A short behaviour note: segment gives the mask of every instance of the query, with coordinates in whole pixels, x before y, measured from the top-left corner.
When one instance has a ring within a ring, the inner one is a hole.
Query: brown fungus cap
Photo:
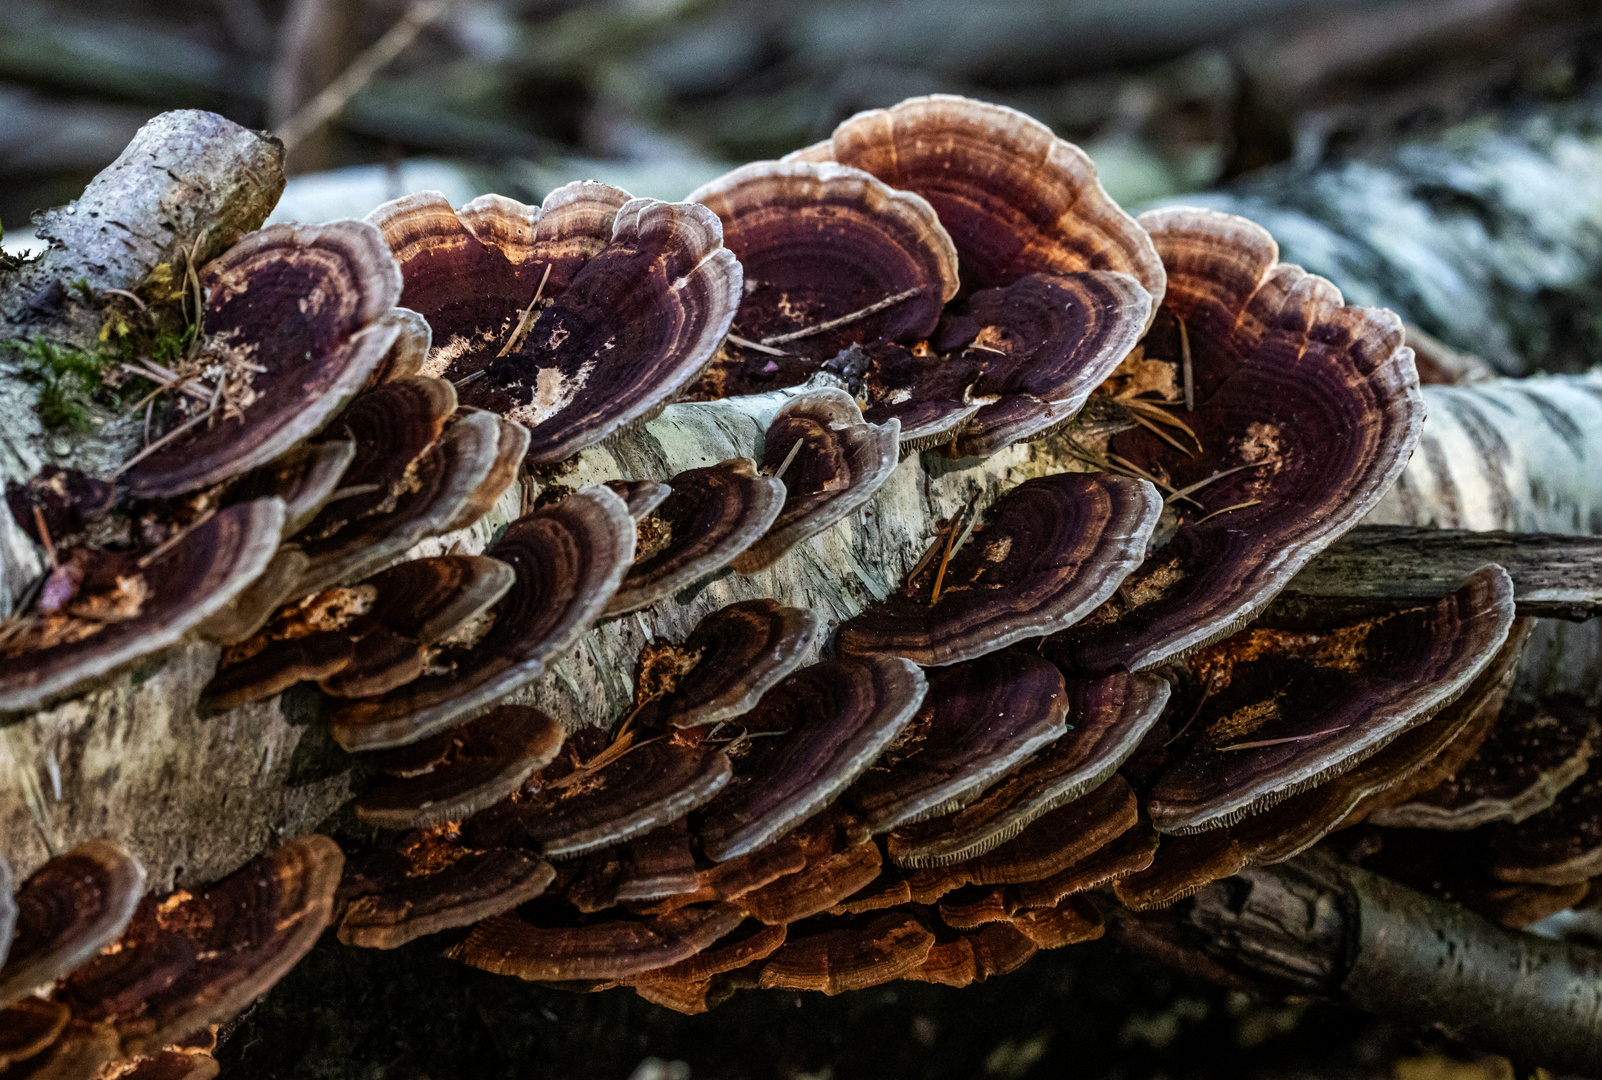
[[[498,425],[499,436],[496,443],[495,457],[485,477],[467,498],[455,516],[439,531],[447,533],[468,527],[488,513],[518,478],[531,438],[527,429],[513,420],[500,419]]]
[[[58,996],[83,1020],[110,1020],[117,1028],[125,1054],[149,1054],[212,1023],[226,1019],[271,987],[309,950],[330,921],[343,862],[339,847],[325,836],[295,839],[205,889],[185,890],[143,901],[115,950],[102,953],[70,974]]]
[[[913,721],[847,793],[845,799],[877,834],[907,823],[945,815],[971,801],[986,788],[1066,732],[1065,719],[1071,699],[1060,671],[1034,654],[1003,653],[928,671],[929,691]]]
[[[892,657],[865,657],[827,661],[800,669],[776,685],[740,723],[754,737],[741,752],[734,780],[701,814],[698,832],[705,855],[717,862],[749,853],[779,837],[827,805],[869,767],[914,716],[928,684],[917,666]]]
[[[70,1018],[70,1010],[60,1003],[29,996],[0,1009],[0,1070],[40,1054],[50,1047],[61,1036]]]
[[[587,855],[578,865],[576,876],[565,884],[564,897],[582,912],[591,913],[619,903],[644,903],[696,893],[702,885],[686,819],[680,818],[625,843]]]
[[[726,753],[712,746],[688,746],[667,738],[647,738],[634,744],[632,732],[613,743],[599,728],[584,728],[569,737],[563,755],[540,772],[538,782],[464,824],[464,838],[470,843],[506,843],[537,847],[552,859],[569,858],[642,835],[680,818],[712,799],[729,781],[732,769]]]
[[[110,1024],[71,1019],[51,1043],[39,1052],[0,1071],[5,1080],[100,1080],[109,1073],[121,1074],[121,1052],[116,1031]]]
[[[35,708],[51,696],[170,645],[227,604],[266,568],[277,548],[284,516],[284,503],[274,497],[223,509],[185,533],[143,568],[132,558],[115,558],[106,553],[86,553],[90,565],[84,592],[56,612],[35,614],[32,623],[0,648],[0,711]],[[88,593],[97,561],[107,569],[104,593]]]
[[[79,470],[46,464],[24,484],[10,479],[5,484],[6,503],[14,521],[34,542],[43,546],[47,538],[39,527],[42,521],[52,547],[63,545],[109,512],[115,500],[115,488],[112,483],[92,478]]]
[[[788,929],[783,925],[773,926],[747,920],[731,933],[684,961],[648,972],[636,978],[635,986],[674,980],[702,980],[739,969],[773,954],[785,941]]]
[[[58,980],[116,939],[133,915],[144,887],[145,873],[141,865],[121,847],[104,840],[90,840],[50,860],[26,880],[14,898],[17,912],[14,937],[8,934],[10,949],[0,970],[0,1005],[7,1005],[25,997],[37,987]]]
[[[532,772],[549,764],[560,750],[565,735],[559,723],[536,708],[505,704],[474,720],[412,745],[379,753],[371,761],[377,768],[401,779],[368,791],[356,801],[356,814],[362,822],[387,828],[423,827],[462,819],[516,792]]]
[[[198,489],[265,464],[316,432],[365,385],[400,333],[400,319],[392,314],[401,291],[400,269],[374,226],[354,221],[337,221],[322,225],[272,225],[250,234],[199,272],[208,296],[203,319],[204,343],[227,373],[238,367],[237,382],[245,391],[218,411],[216,422],[196,424],[135,462],[125,473],[131,493],[140,498],[167,497]]]
[[[1159,846],[1158,833],[1142,822],[1103,846],[1054,874],[1036,881],[1019,883],[1011,888],[1019,909],[1055,908],[1063,899],[1118,882],[1151,866]]]
[[[445,951],[447,956],[483,970],[528,980],[625,979],[685,961],[736,929],[744,919],[738,910],[723,903],[685,907],[662,915],[645,917],[621,915],[589,918],[543,908],[493,917],[478,924],[465,940]]]
[[[196,633],[207,640],[226,646],[238,644],[252,637],[261,629],[283,603],[296,593],[299,581],[309,566],[309,558],[297,548],[287,545],[279,548],[260,575],[237,594],[230,602],[196,626]]]
[[[634,525],[621,498],[600,486],[574,494],[558,504],[538,509],[512,523],[487,554],[513,567],[516,583],[493,608],[494,623],[475,645],[443,650],[435,660],[445,672],[426,675],[380,697],[354,701],[335,712],[334,735],[348,750],[381,749],[417,741],[464,720],[505,695],[539,677],[551,660],[567,650],[601,613],[634,556]]]
[[[767,925],[786,925],[828,910],[872,883],[878,877],[883,856],[861,824],[844,815],[824,813],[808,821],[795,831],[808,860],[804,868],[743,895],[732,902],[749,916]]]
[[[331,439],[298,446],[269,463],[240,477],[228,486],[223,497],[226,505],[274,496],[283,500],[287,508],[283,532],[286,537],[294,535],[306,527],[341,486],[342,479],[357,457],[357,444],[351,439]]]
[[[638,522],[655,509],[670,495],[672,490],[669,485],[649,480],[612,480],[604,484],[623,499],[632,518]]]
[[[962,97],[942,94],[908,99],[891,108],[864,111],[840,123],[829,141],[787,156],[786,161],[834,161],[865,170],[895,188],[916,192],[929,201],[956,245],[963,288],[968,291],[1004,285],[1032,272],[1065,273],[1088,270],[1108,270],[1129,274],[1142,284],[1155,303],[1163,295],[1164,269],[1143,230],[1104,192],[1088,154],[1054,135],[1046,126],[1015,110]]]
[[[433,326],[433,349],[424,370],[456,381],[464,404],[490,410],[527,426],[533,435],[526,456],[531,464],[556,463],[654,414],[700,372],[725,336],[740,298],[741,270],[733,255],[722,247],[722,230],[715,216],[703,206],[632,198],[600,184],[570,184],[551,193],[539,210],[494,195],[475,200],[454,213],[437,193],[410,196],[378,208],[371,216],[395,250],[405,278],[404,302],[424,314]]]
[[[396,307],[391,314],[391,321],[399,328],[396,340],[369,378],[369,389],[384,382],[413,377],[420,374],[431,349],[432,331],[426,318],[419,312],[403,307]]]
[[[713,466],[688,470],[672,477],[670,495],[638,522],[637,558],[608,606],[607,614],[618,614],[640,609],[670,596],[729,563],[759,539],[771,527],[784,504],[786,491],[783,481],[760,474],[750,458],[733,458]]]
[[[1012,925],[1042,949],[1053,949],[1098,939],[1103,935],[1105,927],[1102,918],[1096,908],[1083,898],[1070,896],[1055,907],[1020,912],[1012,918]]]
[[[440,379],[413,377],[385,383],[360,395],[328,425],[333,439],[355,443],[355,457],[342,475],[340,489],[302,532],[305,541],[321,540],[353,522],[387,512],[414,481],[418,460],[439,440],[456,407],[456,393],[450,383]]]
[[[360,869],[364,887],[375,890],[353,898],[346,908],[337,935],[343,944],[391,950],[427,934],[473,925],[481,920],[504,913],[543,894],[556,876],[550,864],[527,852],[500,848],[480,852],[424,842],[411,849],[380,852],[364,861]]]
[[[815,614],[768,599],[756,599],[730,604],[707,615],[681,644],[647,645],[642,651],[636,681],[636,699],[648,702],[641,714],[660,725],[684,728],[708,725],[736,718],[754,708],[769,689],[797,668],[814,645],[822,627]]]
[[[1370,814],[1367,820],[1388,827],[1463,830],[1496,821],[1520,822],[1552,805],[1558,794],[1585,774],[1595,752],[1599,734],[1595,710],[1578,701],[1558,699],[1539,703],[1516,700],[1507,702],[1477,752],[1437,786]]]
[[[1152,674],[1115,673],[1095,679],[1075,678],[1067,681],[1069,730],[966,805],[942,816],[899,826],[887,837],[887,852],[900,865],[927,866],[974,857],[1010,839],[1040,815],[1079,798],[1104,783],[1131,756],[1160,717],[1170,695],[1168,683]]]
[[[1151,784],[1145,806],[1159,832],[1190,833],[1225,827],[1348,770],[1463,693],[1503,646],[1513,622],[1512,584],[1504,569],[1491,565],[1471,575],[1457,591],[1430,606],[1321,630],[1252,629],[1196,653],[1190,661],[1205,694],[1191,722],[1170,747],[1171,761]]]
[[[934,944],[935,936],[916,916],[908,912],[896,911],[825,924],[816,928],[809,925],[792,927],[784,944],[762,964],[758,984],[765,989],[775,988],[819,991],[831,996],[847,991],[864,989],[902,978],[921,967]]]
[[[902,977],[910,980],[960,987],[982,982],[991,976],[1008,974],[1020,967],[1038,951],[1039,946],[1010,923],[992,923],[971,931],[935,930],[937,940],[918,969]]]
[[[960,862],[928,865],[948,872],[944,877],[952,889],[966,883],[994,885],[1038,881],[1059,873],[1134,828],[1137,818],[1136,798],[1129,784],[1118,774],[1088,794],[1040,817],[1013,838],[983,854]],[[914,875],[914,900],[926,891]]]
[[[1551,886],[1568,886],[1602,874],[1602,769],[1593,764],[1586,774],[1558,794],[1551,806],[1518,823],[1495,823],[1489,827],[1486,864],[1491,874],[1500,881]]]
[[[850,654],[891,653],[926,666],[948,665],[995,652],[1017,642],[1050,634],[1076,622],[1100,605],[1140,563],[1162,508],[1162,498],[1148,482],[1107,474],[1066,473],[1027,480],[1004,495],[989,511],[988,520],[950,559],[932,558],[895,593],[842,626],[836,640],[841,651]],[[942,588],[932,603],[937,580]]]
[[[1401,475],[1422,427],[1423,408],[1411,351],[1403,346],[1401,320],[1389,310],[1346,307],[1333,284],[1279,261],[1277,246],[1267,232],[1240,217],[1183,208],[1148,212],[1142,217],[1169,269],[1169,286],[1158,318],[1143,344],[1144,359],[1182,368],[1188,355],[1193,371],[1195,410],[1177,414],[1195,435],[1178,435],[1183,451],[1141,426],[1112,436],[1108,451],[1186,495],[1171,500],[1179,519],[1173,535],[1128,579],[1118,597],[1050,646],[1047,654],[1086,669],[1144,669],[1227,635],[1262,610],[1311,558],[1361,519]]]
[[[1135,278],[1123,273],[1096,271],[1067,275],[1029,274],[1008,285],[975,293],[948,315],[931,344],[970,372],[960,401],[943,394],[946,416],[960,417],[970,401],[982,405],[950,433],[949,457],[984,456],[1055,430],[1076,416],[1093,390],[1107,378],[1137,343],[1153,311],[1152,297]],[[869,418],[880,421],[912,407],[924,412],[943,395],[925,391],[921,380],[914,378],[906,405],[887,404],[902,395],[880,393]]]
[[[724,397],[755,393],[803,383],[828,359],[855,342],[923,340],[933,332],[942,307],[957,292],[957,253],[931,206],[920,195],[894,190],[863,171],[831,163],[757,162],[740,167],[692,192],[688,200],[706,204],[722,221],[725,243],[744,267],[744,293],[732,327],[737,337],[751,342],[803,332],[852,315],[898,296],[901,300],[838,326],[759,349],[728,341],[696,388],[707,397]]]
[[[763,537],[732,561],[736,572],[753,573],[771,566],[796,544],[818,534],[862,508],[890,476],[898,463],[899,421],[878,425],[864,423],[861,409],[847,392],[834,388],[821,388],[796,395],[781,408],[765,432],[763,466],[771,474],[779,471],[787,494],[778,514]]]
[[[319,681],[335,676],[354,660],[358,644],[340,631],[320,631],[301,637],[275,641],[248,657],[220,668],[203,692],[202,703],[209,710],[228,710],[245,704],[266,700],[303,681]]]
[[[496,466],[500,431],[499,419],[487,413],[476,412],[455,419],[443,435],[416,460],[397,496],[381,505],[380,511],[352,521],[320,538],[296,538],[311,562],[298,587],[303,594],[362,577],[398,557],[422,539],[441,534],[457,519]]]
[[[806,867],[807,857],[805,844],[808,834],[799,828],[750,853],[697,869],[695,890],[674,895],[642,909],[650,913],[658,913],[694,903],[737,900],[758,889],[785,876],[798,873]]]

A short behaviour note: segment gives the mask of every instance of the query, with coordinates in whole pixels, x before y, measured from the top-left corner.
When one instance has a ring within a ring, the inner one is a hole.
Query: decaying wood
[[[1325,614],[1356,613],[1384,607],[1433,601],[1457,587],[1466,576],[1490,562],[1509,570],[1519,615],[1580,621],[1602,616],[1602,537],[1533,533],[1491,532],[1370,525],[1353,529],[1303,569],[1275,602],[1274,613],[1293,617],[1316,610]]]
[[[1442,1026],[1464,1042],[1558,1071],[1595,1075],[1602,1070],[1602,951],[1504,929],[1454,904],[1432,898],[1345,862],[1325,851],[1314,851],[1281,865],[1247,870],[1233,879],[1208,886],[1174,916],[1157,917],[1162,933],[1119,932],[1128,945],[1166,956],[1205,975],[1223,974],[1288,993],[1314,994],[1346,1002],[1405,1024]],[[1209,960],[1222,971],[1208,971]]]

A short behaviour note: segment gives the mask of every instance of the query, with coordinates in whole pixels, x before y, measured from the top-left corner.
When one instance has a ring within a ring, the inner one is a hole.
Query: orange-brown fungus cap
[[[808,860],[804,868],[750,892],[732,902],[751,917],[767,925],[786,925],[826,910],[872,883],[878,877],[882,855],[860,824],[844,816],[825,813],[814,818],[795,831]]]
[[[538,209],[497,196],[483,196],[454,211],[439,193],[414,194],[377,208],[368,219],[378,224],[400,263],[405,283],[402,301],[429,319],[433,344],[423,371],[457,383],[463,404],[495,412],[530,428],[529,463],[555,463],[651,416],[701,371],[727,332],[740,298],[741,267],[724,247],[718,219],[703,206],[631,198],[617,189],[586,181],[556,189]]]
[[[828,995],[875,986],[906,976],[923,965],[936,938],[914,915],[901,911],[826,923],[792,927],[784,945],[763,963],[758,982],[763,989],[774,988],[820,991]]]
[[[70,1010],[60,1003],[29,996],[9,1006],[0,1009],[0,1070],[40,1054],[56,1042],[70,1020]]]
[[[447,950],[446,955],[483,970],[530,980],[625,979],[687,960],[734,930],[744,920],[740,912],[727,904],[694,905],[655,917],[610,916],[587,919],[569,911],[541,910],[497,916],[479,923],[465,940]]]
[[[214,421],[199,422],[203,410],[197,405],[193,417],[174,409],[169,428],[188,428],[135,462],[125,473],[131,493],[140,498],[172,496],[201,488],[263,465],[316,432],[362,388],[397,339],[401,326],[393,311],[401,291],[400,270],[377,229],[363,222],[337,221],[322,225],[273,225],[250,234],[199,272],[207,295],[202,342],[210,379],[220,382]]]
[[[1266,231],[1240,217],[1177,207],[1149,212],[1141,217],[1168,269],[1168,288],[1157,319],[1142,346],[1143,360],[1169,365],[1179,386],[1188,365],[1194,387],[1194,412],[1177,403],[1171,416],[1186,427],[1156,435],[1151,420],[1112,436],[1107,451],[1168,485],[1179,522],[1170,540],[1158,547],[1104,608],[1053,643],[1047,655],[1079,668],[1142,670],[1224,636],[1258,613],[1311,558],[1365,516],[1401,474],[1421,430],[1423,407],[1410,349],[1404,348],[1401,319],[1387,310],[1346,307],[1333,284],[1278,260],[1278,247]]]
[[[114,1023],[126,1054],[149,1054],[212,1023],[226,1019],[271,987],[309,950],[330,921],[344,858],[336,844],[324,836],[296,839],[207,888],[145,899],[113,951],[103,952],[70,974],[58,996],[71,1007],[76,1018]]]

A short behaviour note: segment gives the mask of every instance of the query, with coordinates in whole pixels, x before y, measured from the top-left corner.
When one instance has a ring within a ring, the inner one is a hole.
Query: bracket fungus
[[[863,507],[885,482],[898,463],[899,421],[892,420],[883,425],[866,424],[857,403],[843,390],[822,388],[797,395],[783,405],[765,432],[763,466],[783,482],[787,494],[779,512],[762,537],[733,560],[734,570],[750,574],[771,566],[793,546],[817,534]]]
[[[456,419],[416,461],[397,496],[380,504],[380,512],[356,519],[322,537],[298,540],[310,563],[296,587],[302,593],[313,592],[360,577],[398,557],[422,539],[444,533],[461,515],[495,468],[500,437],[500,421],[489,413],[473,412]]]
[[[641,726],[698,727],[733,719],[750,711],[775,684],[797,668],[816,642],[822,628],[817,615],[766,598],[732,603],[705,616],[682,643],[644,646],[636,679],[636,699],[641,702],[637,717]]]
[[[1433,605],[1327,629],[1302,631],[1254,628],[1194,654],[1189,661],[1204,689],[1189,726],[1170,753],[1172,761],[1152,783],[1145,806],[1158,830],[1171,833],[1200,832],[1229,825],[1351,768],[1460,695],[1503,646],[1513,622],[1512,583],[1503,569],[1491,565],[1470,576],[1458,590]]]
[[[1507,702],[1477,752],[1437,786],[1374,812],[1368,820],[1387,827],[1466,831],[1494,821],[1520,822],[1552,805],[1558,794],[1586,773],[1601,734],[1594,710],[1577,701],[1552,700],[1539,703],[1515,700]]]
[[[883,856],[865,828],[851,816],[827,811],[806,821],[791,834],[807,860],[801,869],[752,890],[731,902],[752,918],[767,925],[787,925],[833,908],[874,881],[879,875]]]
[[[306,528],[335,493],[357,455],[357,443],[348,439],[331,439],[298,446],[265,465],[239,477],[228,485],[223,496],[225,506],[267,497],[278,497],[285,503],[286,511],[283,534],[287,538]]]
[[[702,812],[698,832],[704,853],[716,862],[747,854],[783,834],[830,803],[875,760],[909,722],[923,698],[928,684],[921,671],[911,663],[891,657],[864,657],[821,662],[799,670],[776,685],[740,723],[755,737],[738,757],[735,778]]]
[[[541,771],[537,781],[463,825],[463,838],[477,845],[483,837],[495,844],[535,847],[551,859],[564,859],[632,839],[680,818],[711,800],[729,781],[732,769],[727,755],[716,747],[687,745],[669,738],[649,738],[634,743],[631,732],[612,742],[597,728],[584,728],[568,737],[565,754]]]
[[[521,787],[530,774],[554,761],[565,739],[561,725],[541,711],[525,706],[503,705],[469,722],[411,745],[381,752],[371,760],[378,769],[398,779],[365,792],[356,802],[356,814],[364,823],[392,829],[425,827],[461,820],[505,798]]]
[[[1052,741],[1066,733],[1065,718],[1071,701],[1061,672],[1035,655],[1002,653],[928,672],[929,690],[913,720],[847,793],[845,801],[859,812],[872,832],[884,832],[903,824],[941,816],[959,808]]]
[[[57,995],[81,1020],[114,1025],[125,1055],[149,1055],[207,1025],[228,1018],[273,984],[310,949],[331,919],[335,894],[344,860],[338,845],[326,837],[314,835],[293,840],[207,888],[144,899],[114,949],[104,951],[70,973]]]
[[[501,848],[481,851],[467,850],[432,842],[428,836],[406,850],[383,850],[363,861],[359,867],[360,893],[351,897],[339,924],[338,940],[357,947],[392,949],[429,934],[472,925],[480,920],[504,913],[543,894],[556,876],[550,864],[527,852]]]
[[[759,987],[819,991],[831,996],[846,991],[864,989],[907,976],[922,966],[935,942],[935,935],[912,913],[896,911],[873,916],[864,916],[815,928],[793,929],[783,945],[761,965]]]
[[[636,558],[606,609],[608,614],[620,614],[643,608],[672,595],[731,562],[767,532],[784,506],[787,489],[781,480],[762,475],[751,458],[732,458],[713,466],[688,470],[672,477],[668,496],[638,519]]]
[[[9,926],[5,935],[10,948],[0,967],[0,1008],[23,999],[37,987],[56,981],[116,940],[133,915],[144,888],[145,869],[119,846],[104,840],[89,840],[50,860],[25,881],[14,900],[16,914],[14,937]]]
[[[738,910],[726,904],[693,905],[657,916],[610,915],[591,919],[566,912],[524,909],[518,913],[497,916],[478,923],[465,939],[447,950],[446,955],[475,967],[528,980],[554,981],[627,978],[682,962],[734,931],[744,919]]]
[[[57,566],[44,588],[37,608],[0,647],[5,669],[0,675],[0,710],[30,709],[91,679],[172,644],[220,610],[262,573],[278,548],[285,511],[281,500],[269,498],[225,508],[143,556],[79,548]]]
[[[401,291],[401,272],[378,231],[364,222],[338,221],[323,225],[273,225],[250,234],[200,270],[200,283],[207,293],[200,340],[203,358],[216,370],[217,392],[208,408],[195,403],[189,416],[183,394],[172,410],[170,431],[133,461],[125,473],[130,492],[138,498],[168,497],[195,491],[265,464],[320,430],[364,386],[397,339],[404,316],[394,313]]]
[[[1493,877],[1504,882],[1566,887],[1602,875],[1602,775],[1594,765],[1579,780],[1560,791],[1550,806],[1518,823],[1498,822],[1488,828],[1486,866]]]
[[[529,464],[557,463],[653,415],[700,372],[728,331],[741,295],[741,268],[722,243],[722,229],[715,215],[702,206],[633,198],[616,189],[587,181],[558,188],[536,209],[499,196],[483,196],[454,211],[439,193],[413,194],[377,208],[367,219],[380,227],[400,264],[405,284],[400,300],[430,321],[433,343],[423,371],[455,382],[463,404],[499,414],[530,428]]]
[[[491,608],[492,622],[476,643],[443,649],[433,661],[441,673],[428,673],[379,697],[354,699],[336,711],[333,720],[334,737],[348,750],[381,749],[417,741],[460,722],[541,675],[550,661],[568,649],[601,614],[633,558],[635,527],[622,499],[602,486],[572,494],[558,504],[538,509],[515,520],[486,554],[511,566],[517,576],[510,590]]]
[[[1069,274],[1101,270],[1127,274],[1140,283],[1155,304],[1164,294],[1164,267],[1142,229],[1104,192],[1090,157],[1034,119],[1014,109],[952,95],[938,94],[908,99],[892,107],[865,111],[843,121],[826,141],[788,155],[784,162],[836,162],[866,171],[894,188],[914,192],[926,199],[955,244],[964,292],[1006,285],[1029,273]]]
[[[1139,565],[1161,510],[1162,498],[1150,483],[1109,474],[1063,473],[1027,480],[1004,495],[991,509],[987,525],[974,531],[972,542],[957,548],[955,522],[948,529],[941,558],[927,558],[900,589],[842,626],[837,636],[838,647],[847,654],[891,653],[927,666],[946,665],[982,656],[1026,639],[1043,637],[1072,624],[1099,607]]]
[[[1423,407],[1410,348],[1404,347],[1401,319],[1384,309],[1346,307],[1333,284],[1278,259],[1278,247],[1266,231],[1242,218],[1210,211],[1176,208],[1148,212],[1141,217],[1168,269],[1168,286],[1157,320],[1143,342],[1143,359],[1190,370],[1195,408],[1183,418],[1194,449],[1145,425],[1113,435],[1107,452],[1165,483],[1178,525],[1104,608],[1053,643],[1050,655],[1079,668],[1142,670],[1229,635],[1261,610],[1310,559],[1370,511],[1401,474],[1421,431]]]
[[[733,326],[735,333],[704,375],[699,388],[710,397],[744,395],[803,383],[841,350],[859,342],[915,342],[931,336],[943,306],[958,291],[957,252],[929,203],[914,193],[893,189],[861,170],[835,164],[799,162],[749,163],[695,190],[687,199],[708,206],[721,220],[725,243],[744,267],[744,292]]]
[[[486,556],[449,555],[405,561],[356,585],[325,590],[283,607],[255,634],[227,650],[204,694],[213,707],[224,708],[269,697],[302,680],[316,680],[327,693],[341,698],[377,694],[412,681],[424,671],[428,647],[483,614],[510,589],[515,575],[508,565]]]
[[[898,826],[885,838],[888,854],[896,864],[915,867],[939,865],[977,856],[1012,838],[1041,815],[1081,797],[1103,784],[1132,755],[1159,719],[1171,693],[1167,682],[1150,674],[1115,673],[1095,679],[1073,678],[1066,683],[1069,700],[1066,717],[1072,728],[963,806],[947,814]]]

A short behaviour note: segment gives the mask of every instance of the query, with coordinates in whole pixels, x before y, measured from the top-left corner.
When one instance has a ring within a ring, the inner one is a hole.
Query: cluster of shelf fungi
[[[1087,156],[1018,112],[957,98],[931,97],[850,118],[824,144],[738,170],[671,205],[589,182],[558,188],[538,209],[489,195],[454,210],[436,194],[406,196],[359,222],[265,227],[200,270],[208,394],[168,384],[154,401],[161,434],[115,478],[51,468],[6,493],[13,517],[49,554],[51,571],[0,633],[0,710],[34,710],[193,633],[224,646],[203,702],[218,711],[315,682],[337,741],[381,778],[355,804],[378,847],[296,838],[208,888],[144,896],[144,870],[114,843],[90,841],[0,893],[0,1066],[5,1076],[92,1076],[115,1060],[138,1076],[210,1075],[209,1034],[283,974],[330,925],[347,945],[389,949],[429,934],[462,963],[580,991],[630,985],[646,999],[692,1013],[752,988],[851,991],[902,978],[965,986],[1104,931],[1103,903],[1157,910],[1241,869],[1285,860],[1358,821],[1436,833],[1380,852],[1402,878],[1446,878],[1460,901],[1513,926],[1583,902],[1601,869],[1591,715],[1502,706],[1526,635],[1505,570],[1486,564],[1441,597],[1336,617],[1263,615],[1297,572],[1373,509],[1406,467],[1425,420],[1413,355],[1392,312],[1347,307],[1332,284],[1279,261],[1273,239],[1243,218],[1184,208],[1129,217],[1105,196]],[[759,597],[714,610],[683,640],[655,640],[638,657],[629,711],[578,730],[528,705],[510,703],[603,619],[669,604],[716,572],[752,574],[864,509],[906,456],[983,457],[1033,440],[1063,465],[942,522],[899,588],[833,628],[813,612]],[[556,482],[573,456],[649,421],[669,402],[749,397],[765,428],[760,455],[570,490]],[[511,503],[518,509],[480,553],[402,557]]]

